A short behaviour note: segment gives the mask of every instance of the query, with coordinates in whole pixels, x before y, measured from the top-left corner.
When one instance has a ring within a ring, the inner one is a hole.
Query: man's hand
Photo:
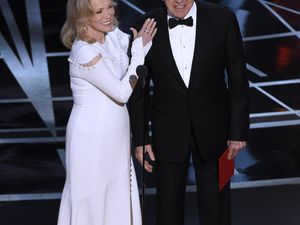
[[[135,148],[135,156],[141,165],[143,165],[143,147],[141,146],[139,146]],[[154,161],[155,161],[155,157],[150,144],[146,145],[145,146],[145,154],[148,154],[151,160]],[[153,167],[149,162],[145,160],[144,164],[146,172],[152,173],[153,171]]]
[[[229,160],[234,159],[240,150],[246,146],[246,142],[244,141],[232,141],[230,140],[226,143],[228,143],[228,146],[229,152],[227,156],[228,161]]]

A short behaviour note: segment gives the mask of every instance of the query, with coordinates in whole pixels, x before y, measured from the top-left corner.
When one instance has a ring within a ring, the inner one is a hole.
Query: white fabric
[[[176,63],[179,72],[184,82],[187,87],[189,86],[190,77],[194,52],[196,33],[197,10],[196,4],[194,2],[192,7],[184,19],[188,18],[188,17],[192,16],[193,20],[193,26],[191,27],[183,25],[179,25],[174,28],[169,29],[169,33],[170,43],[174,59]],[[167,19],[171,18],[168,14]]]
[[[74,103],[67,127],[66,138],[66,180],[61,202],[58,221],[58,225],[141,225],[141,215],[138,191],[134,168],[131,164],[130,145],[130,132],[128,112],[125,104],[132,93],[132,89],[129,82],[129,76],[136,73],[136,67],[144,63],[144,52],[141,38],[134,40],[132,48],[132,57],[130,65],[127,55],[128,41],[128,36],[116,28],[106,36],[105,43],[101,44],[97,43],[91,44],[78,40],[74,42],[69,59],[70,63],[70,71],[71,87],[74,99]],[[101,59],[93,66],[86,65],[99,55]]]

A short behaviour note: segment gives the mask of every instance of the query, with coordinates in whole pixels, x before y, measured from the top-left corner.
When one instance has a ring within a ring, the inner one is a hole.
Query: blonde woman
[[[131,171],[130,140],[130,132],[128,112],[125,104],[129,98],[131,94],[137,79],[136,68],[144,63],[144,57],[150,48],[156,32],[156,22],[151,19],[147,20],[139,32],[132,28],[134,39],[131,50],[132,57],[130,61],[127,55],[129,36],[118,29],[115,14],[115,3],[111,0],[68,0],[67,7],[67,19],[62,30],[61,37],[65,46],[71,49],[69,60],[70,64],[70,81],[74,99],[74,103],[67,127],[66,138],[66,169],[67,175],[59,212],[58,225],[141,225],[141,218],[138,191],[134,169]]]

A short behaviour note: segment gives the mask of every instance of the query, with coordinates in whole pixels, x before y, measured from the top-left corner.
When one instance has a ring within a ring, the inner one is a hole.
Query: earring
[[[83,27],[83,30],[86,34],[88,31],[88,26],[86,25]]]

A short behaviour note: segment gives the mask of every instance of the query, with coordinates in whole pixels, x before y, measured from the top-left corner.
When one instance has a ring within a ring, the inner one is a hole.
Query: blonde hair
[[[67,17],[60,34],[61,40],[65,47],[69,48],[70,49],[76,37],[89,43],[94,43],[96,40],[87,36],[86,33],[86,28],[87,30],[86,24],[88,20],[93,13],[93,10],[89,0],[68,0],[67,4],[66,17]],[[114,19],[114,25],[117,26],[117,20],[115,16]],[[113,5],[116,9],[117,4],[113,1]]]

